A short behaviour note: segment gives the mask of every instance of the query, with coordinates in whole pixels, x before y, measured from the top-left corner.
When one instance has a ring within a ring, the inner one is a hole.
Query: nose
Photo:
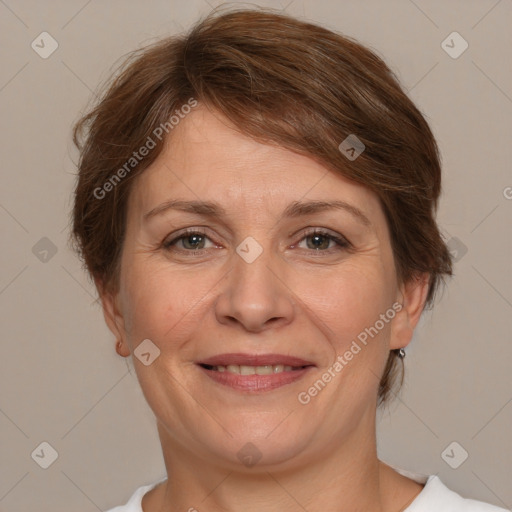
[[[249,263],[236,253],[233,256],[233,266],[223,282],[223,286],[215,305],[215,313],[218,323],[236,325],[250,332],[259,332],[286,325],[292,321],[295,309],[292,290],[286,285],[285,271],[279,261],[272,257],[271,252],[268,248],[256,260]]]

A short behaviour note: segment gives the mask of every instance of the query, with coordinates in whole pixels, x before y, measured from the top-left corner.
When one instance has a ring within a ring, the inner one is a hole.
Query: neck
[[[376,449],[375,413],[369,412],[344,440],[334,439],[324,452],[302,464],[288,464],[281,467],[265,467],[253,466],[250,471],[234,471],[221,466],[218,461],[199,458],[174,440],[162,425],[158,424],[168,478],[161,486],[145,496],[143,500],[143,512],[192,512],[206,510],[210,512],[261,511],[276,512],[304,510],[311,512],[329,511],[344,512],[397,512],[403,509],[422,488],[399,474],[378,459]]]

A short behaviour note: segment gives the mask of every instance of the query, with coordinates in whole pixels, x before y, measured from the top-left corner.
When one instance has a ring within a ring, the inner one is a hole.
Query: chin
[[[254,472],[258,469],[267,470],[278,467],[285,468],[292,460],[294,465],[307,448],[311,446],[311,441],[317,429],[302,422],[298,422],[298,417],[292,420],[294,414],[273,412],[269,412],[242,416],[225,423],[226,431],[217,424],[210,433],[203,429],[195,434],[201,437],[200,443],[204,446],[207,452],[211,453],[215,465],[224,459],[227,469],[240,471],[246,468]]]

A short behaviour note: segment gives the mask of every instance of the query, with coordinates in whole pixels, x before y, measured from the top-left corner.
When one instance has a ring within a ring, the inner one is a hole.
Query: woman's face
[[[168,147],[138,179],[129,199],[126,236],[122,253],[120,289],[114,300],[105,300],[107,322],[116,336],[124,341],[122,355],[134,354],[133,361],[142,390],[159,423],[159,429],[168,444],[227,467],[244,464],[297,464],[331,452],[352,436],[366,433],[373,427],[378,387],[390,349],[405,346],[410,340],[424,294],[398,287],[387,225],[378,198],[366,188],[335,174],[311,159],[277,147],[260,144],[230,128],[224,118],[199,105],[174,129]],[[298,207],[314,202],[340,202],[337,208]],[[175,208],[159,209],[168,201],[180,201]],[[146,339],[139,349],[146,354],[138,359],[136,348]]]

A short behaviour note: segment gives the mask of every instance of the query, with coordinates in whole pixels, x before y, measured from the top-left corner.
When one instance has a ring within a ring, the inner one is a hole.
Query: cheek
[[[317,319],[317,324],[323,324],[333,345],[338,353],[348,344],[367,328],[374,325],[380,315],[386,312],[392,305],[392,286],[383,267],[374,261],[353,261],[339,267],[334,271],[319,273],[309,273],[305,272],[298,277],[296,289],[300,289],[299,297],[314,314]],[[382,332],[388,329],[387,323]]]
[[[134,347],[144,339],[148,338],[155,342],[162,350],[171,342],[178,343],[197,323],[197,314],[201,310],[203,303],[202,299],[207,299],[208,293],[214,286],[217,279],[209,279],[207,274],[201,271],[189,272],[171,270],[168,265],[149,261],[139,261],[127,266],[124,284],[124,304],[126,315],[127,335]]]

